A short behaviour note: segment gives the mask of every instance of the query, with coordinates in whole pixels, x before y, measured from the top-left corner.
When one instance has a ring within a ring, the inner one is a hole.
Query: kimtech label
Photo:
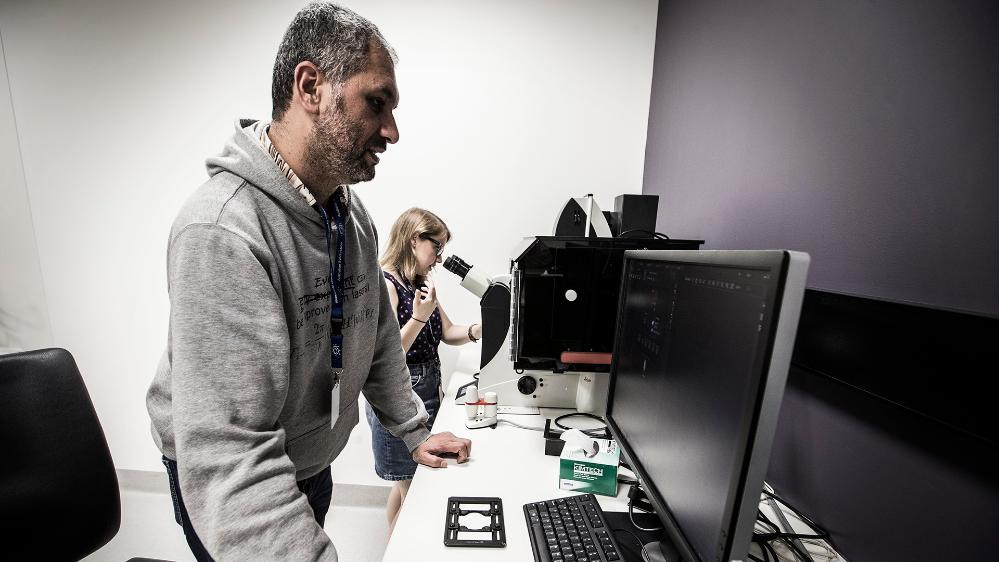
[[[578,463],[574,463],[573,468],[573,478],[580,480],[588,480],[601,477],[603,476],[604,472],[602,468],[590,466]]]

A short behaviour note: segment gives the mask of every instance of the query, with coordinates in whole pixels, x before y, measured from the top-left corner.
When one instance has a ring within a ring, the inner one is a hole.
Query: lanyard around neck
[[[330,362],[334,375],[334,387],[339,381],[339,377],[343,369],[343,311],[344,289],[344,270],[346,246],[345,241],[345,222],[347,214],[346,202],[342,193],[335,193],[331,196],[333,211],[333,220],[331,225],[330,218],[323,206],[317,202],[315,206],[323,217],[327,246],[327,254],[329,262],[330,310],[330,330],[331,352]],[[336,232],[334,252],[333,232],[334,228]]]

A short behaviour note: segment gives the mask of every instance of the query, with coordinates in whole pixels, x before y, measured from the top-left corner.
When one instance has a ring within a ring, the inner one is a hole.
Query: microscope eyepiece
[[[443,263],[443,267],[447,270],[457,275],[463,279],[473,267],[465,262],[459,257],[455,255],[450,255]]]
[[[455,255],[450,255],[443,263],[444,268],[458,276],[461,280],[460,285],[479,297],[483,297],[490,284],[490,280],[488,276],[482,274],[481,269],[477,269],[465,262],[459,257]]]

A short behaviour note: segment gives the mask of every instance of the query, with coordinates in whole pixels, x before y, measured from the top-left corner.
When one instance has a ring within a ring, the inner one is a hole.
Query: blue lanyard
[[[321,204],[316,203],[316,207],[323,216],[327,246],[327,254],[329,261],[330,311],[330,330],[331,352],[330,362],[334,377],[333,386],[337,385],[343,369],[343,332],[344,267],[345,259],[345,223],[347,212],[346,206],[341,194],[333,194],[333,224],[331,225],[328,214]],[[334,253],[332,247],[333,229],[336,229],[336,248]]]

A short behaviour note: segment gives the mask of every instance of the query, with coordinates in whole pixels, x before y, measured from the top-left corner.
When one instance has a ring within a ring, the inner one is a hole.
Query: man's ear
[[[293,102],[302,107],[307,113],[319,115],[322,92],[320,87],[324,81],[323,75],[316,65],[310,61],[302,61],[294,69]]]

